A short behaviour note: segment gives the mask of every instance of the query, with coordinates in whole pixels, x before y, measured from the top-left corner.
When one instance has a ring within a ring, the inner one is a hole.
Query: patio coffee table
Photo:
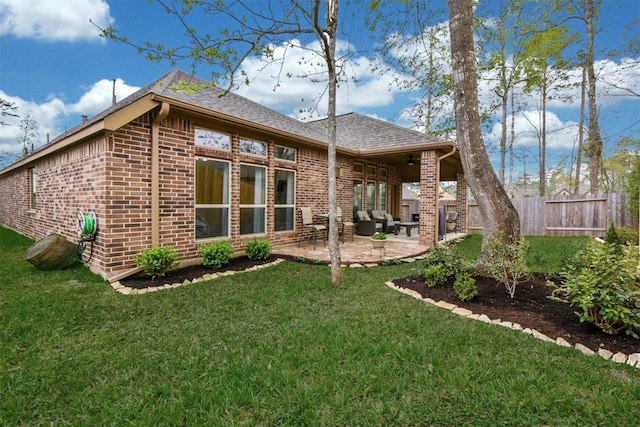
[[[397,225],[400,227],[405,227],[406,231],[406,234],[409,238],[411,235],[411,231],[413,227],[419,227],[419,223],[417,222],[401,222]]]

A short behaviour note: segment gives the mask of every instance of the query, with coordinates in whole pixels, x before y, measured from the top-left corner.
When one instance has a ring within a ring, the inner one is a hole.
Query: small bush
[[[579,307],[582,311],[576,312],[581,322],[591,322],[610,335],[624,331],[638,339],[640,331],[640,292],[639,275],[637,271],[637,250],[622,249],[617,245],[592,243],[580,252],[568,264],[566,270],[561,273],[563,280],[560,285],[548,281],[548,285],[554,288],[551,299]]]
[[[209,244],[203,245],[198,248],[198,254],[202,257],[203,261],[202,264],[207,267],[218,269],[229,263],[230,257],[234,250],[233,246],[229,243],[224,241],[216,241]]]
[[[471,277],[468,273],[462,273],[456,277],[454,284],[454,289],[461,301],[469,301],[473,299],[477,296],[478,292],[478,288],[475,279]]]
[[[638,235],[638,231],[630,228],[621,227],[616,228],[616,232],[619,238],[621,244],[628,246],[634,246],[638,245],[638,241],[639,237]]]
[[[245,244],[245,252],[247,256],[250,260],[264,260],[268,258],[271,254],[272,250],[269,240],[263,240],[253,239]]]
[[[134,255],[134,261],[138,267],[142,269],[144,273],[153,278],[160,276],[164,276],[166,272],[170,270],[176,263],[179,257],[175,249],[171,246],[167,246],[163,247],[157,247],[145,249],[139,254]]]
[[[441,285],[445,283],[447,279],[447,277],[443,269],[440,265],[431,265],[423,269],[422,274],[427,286],[430,287]]]
[[[504,285],[511,298],[514,296],[517,285],[520,281],[526,280],[529,276],[529,270],[527,266],[526,259],[527,253],[529,246],[522,238],[518,242],[510,244],[504,243],[503,232],[499,232],[489,238],[482,248],[480,257],[479,268],[483,274],[493,278]]]
[[[461,257],[456,248],[448,245],[437,245],[429,249],[424,262],[424,269],[434,266],[440,267],[445,277],[445,281],[450,278],[455,276],[462,272],[466,271],[469,267],[468,262]]]

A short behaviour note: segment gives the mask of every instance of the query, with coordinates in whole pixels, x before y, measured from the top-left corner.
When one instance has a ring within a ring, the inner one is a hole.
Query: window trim
[[[29,204],[28,209],[30,211],[35,211],[37,208],[37,175],[34,167],[27,169],[28,173],[27,179],[28,181],[28,193],[29,197],[28,200]]]
[[[197,125],[194,129],[194,146],[225,152],[231,152],[232,148],[232,136],[229,134],[211,129],[202,127],[197,127]],[[228,139],[228,148],[225,148],[217,146],[201,144],[197,143],[198,139],[197,135],[198,131],[209,132],[217,134],[222,136],[226,136]]]
[[[292,163],[297,163],[297,150],[296,148],[279,145],[276,144],[274,147],[274,158],[280,161]],[[292,150],[294,154],[294,160],[287,159],[282,157],[277,156],[277,149],[279,148],[290,150]]]
[[[268,168],[266,165],[262,165],[249,163],[240,163],[238,173],[239,183],[240,187],[238,191],[238,211],[239,219],[238,223],[239,227],[239,236],[242,237],[267,235],[267,207],[268,185]],[[264,170],[264,204],[244,204],[240,203],[242,182],[242,167],[246,166]],[[262,208],[264,213],[263,223],[265,228],[262,232],[252,233],[242,233],[242,225],[241,223],[242,217],[241,213],[243,208]]]
[[[266,158],[268,155],[268,146],[266,142],[245,137],[238,137],[238,145],[239,143],[238,149],[240,154],[250,156],[261,158]],[[249,142],[253,144],[257,144],[262,146],[264,150],[264,154],[258,154],[247,151],[243,151],[243,142]]]
[[[232,165],[231,161],[216,158],[212,158],[200,156],[196,156],[194,160],[194,221],[193,228],[195,242],[204,242],[219,239],[229,239],[231,235],[231,220],[232,214],[231,210],[232,190]],[[211,161],[225,163],[228,165],[228,170],[227,189],[228,199],[226,204],[196,204],[196,195],[198,183],[196,177],[196,165],[198,160],[205,161]],[[226,225],[227,235],[201,238],[197,238],[196,233],[196,225],[197,217],[196,215],[197,209],[216,208],[227,208],[227,227]]]
[[[274,179],[273,183],[274,187],[274,193],[273,221],[274,233],[288,233],[296,231],[296,226],[295,215],[297,203],[296,195],[297,181],[297,171],[292,169],[274,167]],[[276,204],[275,197],[277,192],[276,183],[275,179],[277,171],[282,171],[294,174],[293,175],[293,180],[294,184],[293,193],[293,204]],[[279,208],[292,208],[294,217],[293,224],[293,228],[286,230],[275,230],[276,220],[276,216],[275,211]]]

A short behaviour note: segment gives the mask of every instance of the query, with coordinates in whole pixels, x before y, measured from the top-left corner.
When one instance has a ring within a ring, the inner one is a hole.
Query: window
[[[363,199],[362,197],[363,185],[362,181],[357,180],[353,182],[353,215],[355,215],[357,211],[363,210]]]
[[[367,182],[366,193],[366,205],[367,211],[370,211],[376,209],[376,203],[375,205],[376,197],[376,183],[374,182]]]
[[[361,163],[354,163],[353,166],[353,172],[357,174],[363,174],[364,172],[364,165]]]
[[[372,178],[376,176],[376,168],[375,166],[367,165],[366,168],[366,172],[369,177]]]
[[[200,146],[216,149],[227,151],[230,151],[231,147],[231,139],[229,135],[220,133],[214,131],[198,128],[196,128],[194,133],[195,135],[195,145]]]
[[[293,148],[279,146],[275,146],[274,154],[275,158],[288,161],[295,162],[296,162],[297,151]]]
[[[290,231],[294,230],[295,220],[295,172],[276,168],[275,173],[274,187],[275,189],[275,231]]]
[[[196,239],[202,239],[229,236],[229,204],[230,182],[229,176],[230,166],[228,162],[202,159],[196,159],[196,164],[195,231]]]
[[[240,235],[265,233],[266,213],[266,168],[249,165],[241,165],[240,170]]]
[[[262,142],[257,141],[250,139],[240,138],[240,152],[257,156],[266,157],[267,153],[266,145]]]
[[[381,210],[387,210],[387,183],[383,182],[379,182],[378,185],[378,209]]]
[[[387,169],[381,168],[379,170],[379,177],[382,178],[387,178],[388,174],[388,173]]]
[[[28,169],[28,174],[29,196],[29,210],[36,210],[36,203],[37,181],[37,176],[35,172],[35,169],[31,168],[32,169]]]

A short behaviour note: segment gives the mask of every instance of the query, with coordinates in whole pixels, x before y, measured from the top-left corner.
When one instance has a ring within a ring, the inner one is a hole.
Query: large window
[[[366,203],[367,211],[375,210],[376,208],[376,183],[374,182],[367,182],[366,189]]]
[[[266,213],[266,168],[262,167],[247,165],[241,165],[240,172],[240,235],[265,233]]]
[[[195,225],[196,239],[202,239],[229,236],[229,202],[230,182],[229,178],[230,166],[228,162],[202,159],[196,159],[196,189],[195,206],[196,210]]]
[[[353,212],[354,218],[357,211],[363,210],[363,200],[362,196],[363,186],[363,182],[359,180],[353,180]]]
[[[387,210],[387,183],[383,182],[379,182],[378,185],[378,209],[381,210]]]
[[[290,231],[294,230],[295,220],[295,172],[276,168],[274,177],[275,199],[275,212],[274,216],[275,222],[275,231]]]

